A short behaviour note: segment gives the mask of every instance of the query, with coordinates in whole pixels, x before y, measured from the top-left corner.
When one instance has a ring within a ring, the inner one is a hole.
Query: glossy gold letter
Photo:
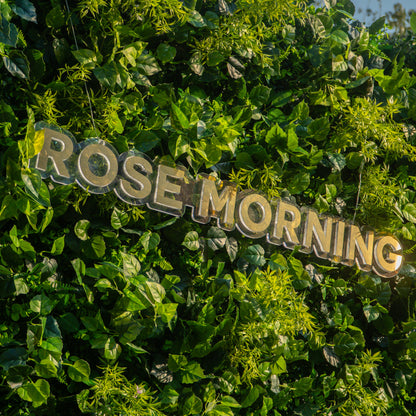
[[[255,193],[250,193],[243,197],[239,202],[237,212],[237,227],[245,236],[252,238],[259,238],[265,236],[266,234],[272,219],[272,211],[269,203],[266,198],[259,194]]]
[[[80,180],[80,185],[84,187],[92,186],[93,188],[89,188],[90,192],[95,193],[103,193],[107,191],[103,188],[110,186],[116,179],[118,172],[118,163],[117,156],[114,152],[104,141],[93,143],[88,143],[81,151],[78,158],[78,169],[81,181]]]
[[[345,231],[346,223],[339,219],[334,220],[335,225],[334,230],[334,235],[333,239],[334,239],[332,250],[331,252],[332,260],[338,263],[342,261],[343,255],[345,235]]]
[[[349,232],[348,239],[346,245],[345,255],[343,263],[348,265],[352,265],[355,259],[358,266],[361,270],[367,271],[371,270],[373,255],[374,233],[373,231],[366,232],[366,239],[365,243],[361,233],[359,227],[351,224],[349,227]]]
[[[153,201],[150,205],[152,208],[173,215],[182,215],[182,210],[184,206],[181,196],[181,187],[185,174],[185,170],[164,165],[158,165],[157,175],[155,183],[155,191]],[[169,181],[169,178],[179,183],[180,184]]]
[[[115,190],[115,192],[119,198],[130,204],[139,205],[146,203],[152,191],[152,183],[146,175],[151,175],[153,172],[152,164],[145,158],[137,155],[128,155],[124,154],[120,157],[127,156],[122,164],[121,173],[124,178],[120,178],[119,183]]]
[[[277,210],[274,221],[274,225],[272,234],[268,236],[268,240],[273,244],[279,245],[283,243],[285,247],[292,248],[296,245],[299,245],[299,238],[296,231],[301,222],[301,214],[299,209],[294,205],[279,199]]]
[[[56,182],[61,183],[63,178],[66,184],[68,179],[72,179],[71,174],[66,166],[65,161],[70,158],[74,150],[74,143],[71,137],[57,131],[48,128],[44,128],[44,144],[42,150],[36,157],[35,168],[42,172],[44,178],[48,176],[47,172],[48,168],[48,161],[51,160],[53,165],[54,173],[51,173],[52,179]]]
[[[303,240],[303,246],[302,251],[311,252],[313,248],[317,256],[323,258],[327,258],[330,254],[332,231],[332,218],[327,217],[323,217],[322,220],[324,224],[323,227],[317,213],[313,210],[309,209],[306,212],[306,217],[304,225]]]
[[[236,202],[236,188],[235,184],[220,182],[219,187],[223,187],[219,196],[215,179],[212,177],[202,177],[197,185],[200,186],[199,199],[193,212],[193,220],[204,224],[209,222],[212,217],[217,218],[218,220],[218,226],[226,230],[230,230],[234,229],[234,214]]]
[[[402,249],[400,242],[395,238],[391,236],[382,236],[376,240],[374,247],[374,263],[373,270],[380,276],[388,278],[397,275],[403,263],[403,257],[400,253]]]

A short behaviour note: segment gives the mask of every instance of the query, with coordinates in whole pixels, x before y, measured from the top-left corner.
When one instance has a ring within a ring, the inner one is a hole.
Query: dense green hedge
[[[405,415],[416,415],[416,270],[413,266],[416,235],[416,141],[415,34],[389,39],[380,20],[367,29],[353,19],[354,7],[350,0],[327,0],[325,8],[315,8],[303,1],[126,0],[39,1],[17,0],[0,3],[1,167],[0,192],[0,414],[5,415],[74,415],[83,412],[98,415]],[[180,163],[193,174],[208,173],[246,188],[259,189],[270,198],[284,197],[325,214],[343,217],[399,237],[405,247],[406,264],[397,277],[389,279],[270,244],[218,229],[215,223],[204,225],[193,222],[188,211],[180,218],[121,203],[114,194],[92,195],[75,185],[57,185],[30,169],[27,161],[39,151],[43,142],[33,127],[39,120],[71,131],[77,140],[100,136],[121,152],[134,148],[159,161]]]

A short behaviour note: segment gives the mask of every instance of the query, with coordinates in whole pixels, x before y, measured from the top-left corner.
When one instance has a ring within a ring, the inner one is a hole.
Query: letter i
[[[345,226],[346,225],[344,221],[337,221],[336,220],[334,229],[333,246],[332,252],[333,260],[336,262],[340,262],[343,257],[344,246]]]

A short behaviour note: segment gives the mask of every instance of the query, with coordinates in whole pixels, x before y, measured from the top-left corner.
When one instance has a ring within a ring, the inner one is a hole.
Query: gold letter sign
[[[151,209],[177,216],[183,215],[187,206],[192,209],[192,220],[206,224],[215,217],[220,228],[231,232],[235,227],[244,235],[252,239],[265,237],[269,243],[292,249],[297,246],[302,252],[309,253],[314,252],[317,257],[351,266],[355,264],[363,271],[373,271],[383,277],[389,278],[397,275],[403,263],[402,246],[394,236],[378,235],[372,230],[364,230],[349,222],[341,219],[318,214],[315,210],[305,207],[301,208],[286,200],[269,201],[257,191],[249,190],[238,192],[235,184],[225,181],[218,181],[214,177],[203,174],[194,179],[185,168],[163,164],[156,165],[143,153],[131,150],[120,155],[110,144],[98,139],[89,139],[77,144],[71,133],[42,123],[36,123],[35,129],[44,131],[44,145],[40,153],[30,161],[30,166],[38,170],[43,178],[49,178],[58,183],[65,184],[76,183],[91,193],[100,194],[114,191],[121,200],[132,205],[146,205]]]

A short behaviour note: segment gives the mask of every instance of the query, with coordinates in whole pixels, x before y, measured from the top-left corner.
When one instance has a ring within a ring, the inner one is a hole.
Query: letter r
[[[41,151],[36,158],[35,166],[43,175],[45,177],[49,176],[48,169],[48,161],[51,160],[53,165],[53,174],[51,171],[51,176],[56,176],[67,179],[71,179],[71,175],[65,163],[66,160],[72,155],[74,148],[74,143],[71,137],[60,132],[48,128],[44,128],[44,144]]]

